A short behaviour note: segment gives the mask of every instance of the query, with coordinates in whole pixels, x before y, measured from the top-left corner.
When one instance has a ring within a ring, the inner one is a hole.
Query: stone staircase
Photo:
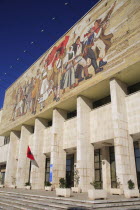
[[[129,199],[111,200],[101,200],[95,201],[83,200],[79,200],[71,198],[52,197],[48,196],[38,195],[25,193],[21,193],[2,191],[1,189],[0,194],[0,210],[3,209],[14,210],[18,209],[25,210],[45,210],[43,209],[50,210],[66,209],[71,210],[80,210],[101,209],[106,209],[119,210],[126,209],[124,210],[131,209],[140,209],[140,199],[138,198]]]

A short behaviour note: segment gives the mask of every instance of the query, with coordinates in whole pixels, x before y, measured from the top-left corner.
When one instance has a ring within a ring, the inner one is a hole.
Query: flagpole
[[[28,182],[30,183],[31,170],[31,160],[30,160],[29,173],[29,177]]]

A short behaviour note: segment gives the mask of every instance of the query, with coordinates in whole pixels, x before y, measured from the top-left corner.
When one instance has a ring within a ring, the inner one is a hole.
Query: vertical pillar
[[[102,150],[102,171],[103,185],[103,189],[104,189],[109,192],[110,192],[111,184],[111,180],[110,169],[109,154],[109,147],[103,147]]]
[[[137,179],[136,168],[135,159],[134,148],[134,144],[133,139],[129,134],[128,136],[128,140],[129,148],[129,152],[130,156],[129,157],[130,171],[130,179],[134,180],[135,184],[136,187],[137,185]]]
[[[44,130],[46,127],[47,123],[45,119],[38,118],[36,119],[35,120],[35,128],[33,140],[33,152],[32,150],[35,159],[36,165],[32,164],[31,173],[31,181],[32,189],[44,189],[45,173],[45,161],[46,157],[43,153],[43,149],[44,141],[43,143],[44,135]]]
[[[64,121],[66,118],[66,111],[58,109],[54,109],[56,110],[53,110],[53,125],[52,134],[51,151],[51,158],[52,180],[53,186],[58,187],[59,185],[59,179],[61,178],[65,178],[66,174],[66,153],[63,149],[63,127]]]
[[[127,91],[126,85],[119,81],[113,78],[110,82],[111,101],[112,111],[112,116],[114,132],[114,143],[115,151],[116,169],[116,173],[117,177],[121,183],[123,189],[127,189],[128,188],[128,184],[127,183],[129,179],[132,179],[135,184],[136,187],[137,185],[136,172],[135,166],[134,155],[133,141],[128,132],[127,115],[126,109],[125,98]]]
[[[27,148],[29,144],[29,141],[30,135],[32,132],[32,127],[27,125],[23,125],[21,129],[21,136],[19,144],[19,148],[18,161],[17,167],[16,182],[17,187],[20,188],[24,187],[26,182],[28,182],[29,172],[29,167],[30,163],[27,159],[26,152],[27,154]]]
[[[7,160],[6,168],[5,181],[5,185],[6,187],[10,187],[12,185],[16,185],[16,178],[17,162],[16,157],[17,147],[19,143],[19,132],[15,131],[12,131],[10,134],[10,140],[8,153]]]
[[[79,180],[79,185],[82,189],[83,192],[88,190],[91,187],[90,182],[92,182],[94,178],[94,148],[90,142],[90,113],[92,106],[92,104],[90,100],[84,97],[79,96],[77,100],[77,167],[79,171],[80,181]]]

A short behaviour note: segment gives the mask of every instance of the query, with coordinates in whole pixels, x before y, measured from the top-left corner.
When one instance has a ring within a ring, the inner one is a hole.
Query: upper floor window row
[[[128,94],[131,94],[135,92],[140,91],[140,82],[135,84],[131,86],[130,86],[127,88],[128,92]]]

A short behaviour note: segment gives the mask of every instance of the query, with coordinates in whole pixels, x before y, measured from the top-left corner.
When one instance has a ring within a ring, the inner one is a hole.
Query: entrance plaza
[[[80,210],[101,209],[113,209],[118,210],[139,209],[140,205],[140,201],[139,198],[135,198],[127,199],[122,195],[108,195],[107,199],[105,200],[98,200],[92,201],[88,199],[88,195],[85,191],[85,193],[72,193],[72,195],[70,198],[56,197],[55,191],[51,191],[37,190],[15,189],[7,188],[2,188],[4,189],[0,189],[0,207],[3,209],[9,209],[13,208],[18,209],[27,209],[31,210],[36,209],[41,209],[54,210],[59,209],[76,210]]]
[[[25,183],[29,182],[32,190],[44,190],[46,182],[51,182],[54,191],[49,193],[54,194],[55,189],[59,187],[59,179],[64,178],[67,183],[67,187],[71,188],[75,186],[74,167],[78,171],[79,179],[78,186],[82,191],[83,194],[78,194],[74,197],[86,195],[89,189],[93,189],[92,183],[96,184],[96,189],[100,189],[105,190],[110,198],[115,194],[121,198],[125,196],[125,191],[129,191],[129,181],[131,180],[136,191],[140,190],[140,42],[139,38],[140,22],[140,1],[120,0],[116,1],[112,0],[102,0],[94,7],[51,48],[28,69],[6,92],[4,105],[0,112],[0,168],[1,184],[5,187],[4,191],[14,187],[18,189],[25,188]],[[34,164],[27,156],[27,148],[29,147],[34,158]],[[72,35],[74,31],[76,35],[75,41],[72,43]],[[85,46],[84,51],[80,50],[80,45]],[[69,55],[69,60],[65,60],[67,55]],[[97,42],[92,38],[96,36]],[[8,105],[13,103],[13,107]]]

